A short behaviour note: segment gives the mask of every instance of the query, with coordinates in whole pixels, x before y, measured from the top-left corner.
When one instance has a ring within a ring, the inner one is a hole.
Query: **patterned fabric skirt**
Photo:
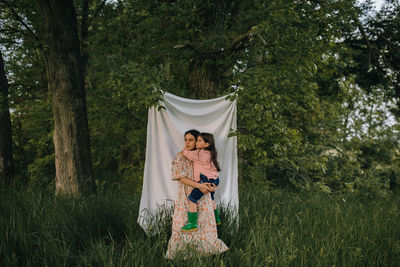
[[[172,227],[172,234],[168,244],[168,249],[166,253],[166,258],[173,259],[175,256],[180,255],[185,258],[188,258],[199,253],[206,255],[219,254],[228,250],[228,248],[224,242],[218,238],[218,236],[213,206],[210,194],[205,195],[197,202],[198,220],[198,231],[186,232],[181,231],[181,229],[187,222],[188,218],[187,214],[189,207],[187,196],[191,193],[192,188],[179,183],[178,192],[178,196],[175,202]]]

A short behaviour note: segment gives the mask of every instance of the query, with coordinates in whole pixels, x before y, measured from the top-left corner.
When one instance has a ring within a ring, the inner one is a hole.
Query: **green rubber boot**
[[[198,226],[197,227],[197,222],[198,216],[197,212],[188,212],[188,223],[180,229],[183,231],[196,231]]]
[[[220,210],[216,209],[214,211],[216,223],[217,226],[221,225],[221,221],[219,215],[219,211]]]

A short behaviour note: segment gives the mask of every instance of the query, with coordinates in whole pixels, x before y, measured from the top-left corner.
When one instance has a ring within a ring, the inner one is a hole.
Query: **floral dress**
[[[190,257],[190,253],[213,254],[223,253],[229,249],[222,240],[218,239],[218,235],[215,220],[213,206],[210,194],[205,195],[197,202],[198,218],[198,231],[186,232],[181,231],[181,228],[186,224],[188,217],[187,213],[189,208],[187,197],[193,189],[193,187],[187,186],[178,181],[181,178],[187,177],[193,179],[193,169],[191,161],[182,156],[177,156],[172,163],[172,178],[178,182],[178,192],[175,202],[172,227],[172,234],[168,244],[168,249],[166,253],[166,257],[172,259],[178,254],[181,254],[185,258]]]

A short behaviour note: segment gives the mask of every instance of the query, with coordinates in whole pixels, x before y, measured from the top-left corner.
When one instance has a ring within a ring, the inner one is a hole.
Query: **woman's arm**
[[[208,184],[204,183],[204,184],[197,183],[190,179],[185,177],[178,180],[180,181],[184,184],[192,187],[195,188],[199,189],[203,194],[205,194],[209,193],[209,189]]]

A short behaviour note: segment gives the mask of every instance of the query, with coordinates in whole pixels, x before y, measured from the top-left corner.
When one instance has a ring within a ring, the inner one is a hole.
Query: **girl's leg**
[[[219,214],[219,210],[215,208],[214,207],[214,212],[216,224],[217,226],[221,225],[221,220]]]
[[[212,200],[214,212],[216,223],[217,226],[221,225],[221,219],[220,221],[219,211],[216,206],[215,200],[214,199]]]
[[[193,190],[189,196],[188,199],[189,210],[188,211],[188,220],[187,224],[182,227],[181,230],[185,232],[188,231],[196,231],[198,226],[197,225],[198,214],[197,213],[197,203],[194,203],[193,201],[197,202],[197,201],[200,196],[201,199],[201,194],[202,194],[200,190]]]
[[[192,202],[193,201],[189,201],[189,212],[197,212],[197,204]]]
[[[197,213],[197,204],[192,202],[193,201],[188,200],[189,202],[188,221],[186,225],[181,228],[182,231],[196,231],[198,226],[197,225],[198,214]]]

